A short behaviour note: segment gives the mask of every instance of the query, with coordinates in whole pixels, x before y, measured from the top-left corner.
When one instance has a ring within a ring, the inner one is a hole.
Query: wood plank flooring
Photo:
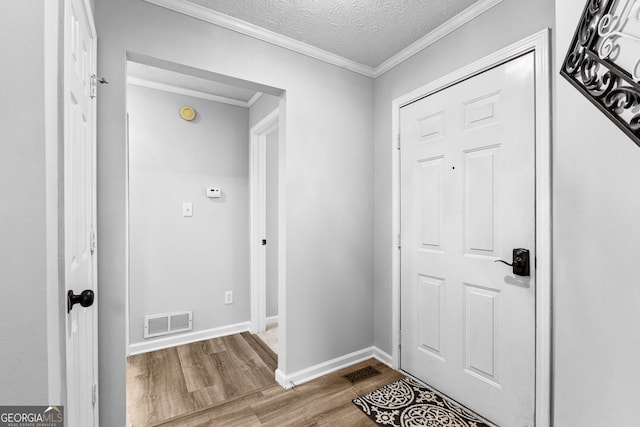
[[[283,390],[274,380],[274,360],[255,337],[248,334],[240,334],[129,357],[127,361],[127,405],[129,426],[135,427],[160,425],[172,427],[237,426],[375,426],[353,403],[351,399],[404,377],[400,373],[373,359],[368,360],[288,390]],[[353,384],[342,376],[369,365],[382,373]]]
[[[189,413],[275,385],[274,372],[277,365],[277,358],[272,352],[270,356],[251,334],[244,333],[132,356],[127,359],[127,411],[129,425],[134,427],[155,425],[168,419]]]
[[[278,350],[278,324],[276,323],[270,325],[266,327],[266,331],[261,333],[257,334],[260,339],[275,353],[277,354]]]
[[[160,425],[167,427],[243,426],[262,426],[279,427],[284,426],[311,427],[370,426],[376,425],[354,405],[350,400],[404,377],[400,373],[373,359],[371,359],[301,385],[289,390],[284,390],[277,384],[244,396],[183,417],[176,418]],[[342,376],[369,365],[373,366],[382,373],[353,384]]]

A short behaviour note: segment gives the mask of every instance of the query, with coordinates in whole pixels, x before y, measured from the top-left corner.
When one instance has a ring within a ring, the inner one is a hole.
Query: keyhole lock
[[[500,262],[512,267],[513,274],[521,276],[530,276],[530,253],[528,249],[521,248],[512,249],[514,250],[512,256],[513,260],[511,264],[503,260],[497,260],[493,262]]]

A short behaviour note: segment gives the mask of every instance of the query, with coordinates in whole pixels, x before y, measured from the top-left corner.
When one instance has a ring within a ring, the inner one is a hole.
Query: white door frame
[[[250,263],[251,313],[250,329],[252,333],[264,332],[266,328],[266,247],[260,241],[266,237],[266,141],[267,135],[279,126],[279,109],[277,108],[250,129],[250,246],[251,259]]]
[[[533,52],[535,60],[535,131],[536,237],[536,339],[535,412],[535,426],[540,427],[550,426],[551,394],[551,288],[552,284],[551,229],[551,141],[550,30],[546,29],[539,32],[398,98],[392,101],[392,222],[391,226],[393,241],[391,250],[392,264],[392,366],[396,369],[400,368],[400,254],[398,246],[400,231],[400,157],[399,153],[400,123],[400,108],[410,103],[527,53]]]

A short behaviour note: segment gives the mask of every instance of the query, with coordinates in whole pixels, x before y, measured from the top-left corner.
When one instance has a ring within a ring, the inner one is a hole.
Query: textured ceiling
[[[188,0],[191,2],[261,27],[374,68],[473,4],[478,0],[275,0]]]
[[[164,69],[130,61],[127,64],[127,72],[128,76],[177,87],[196,91],[212,95],[220,96],[246,102],[250,100],[256,93],[256,91],[230,85],[216,81],[193,76]]]

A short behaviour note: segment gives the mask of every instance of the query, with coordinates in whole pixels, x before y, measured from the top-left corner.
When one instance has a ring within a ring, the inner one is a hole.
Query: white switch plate
[[[225,299],[224,301],[225,305],[232,304],[233,302],[233,292],[231,291],[226,291],[225,294]]]
[[[189,202],[184,202],[183,205],[183,217],[192,217],[193,215],[193,204]]]
[[[207,197],[212,198],[220,198],[221,196],[221,188],[217,187],[207,187],[206,193]]]

